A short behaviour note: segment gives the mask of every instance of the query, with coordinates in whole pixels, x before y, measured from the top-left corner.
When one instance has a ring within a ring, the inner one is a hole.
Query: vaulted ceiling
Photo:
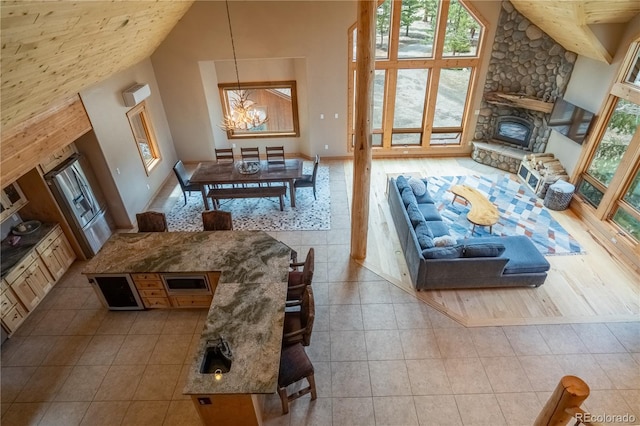
[[[518,11],[565,48],[570,51],[604,62],[611,63],[612,59],[616,52],[612,50],[605,39],[607,35],[598,31],[596,27],[603,24],[626,24],[640,12],[640,0],[558,0],[554,1],[542,0],[511,0],[511,2]]]
[[[0,53],[1,77],[0,95],[1,99],[1,122],[4,129],[13,127],[50,106],[149,57],[191,5],[194,0],[148,1],[48,1],[2,0],[0,4],[1,19],[0,24],[2,45]],[[608,62],[615,53],[608,51],[592,29],[591,24],[626,23],[640,12],[640,2],[636,0],[511,0],[515,7],[532,22],[569,50],[590,57]]]
[[[0,54],[1,76],[1,122],[4,129],[13,127],[22,121],[89,86],[125,69],[150,56],[192,4],[194,0],[182,1],[58,1],[1,1],[0,6],[1,49]]]

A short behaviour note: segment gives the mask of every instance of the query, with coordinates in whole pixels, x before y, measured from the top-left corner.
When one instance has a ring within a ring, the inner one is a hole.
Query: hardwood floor
[[[552,216],[584,247],[586,254],[567,256],[548,256],[551,267],[545,284],[538,288],[521,288],[466,290],[415,291],[410,281],[404,258],[390,214],[386,197],[387,176],[392,174],[441,175],[494,174],[505,173],[500,170],[479,164],[468,158],[445,158],[441,159],[396,159],[374,160],[372,166],[367,256],[362,265],[466,326],[471,326],[595,322],[637,321],[640,313],[640,277],[614,258],[592,238],[588,230],[570,210],[559,212],[551,211]],[[350,205],[352,188],[353,166],[352,161],[344,161],[346,186]]]

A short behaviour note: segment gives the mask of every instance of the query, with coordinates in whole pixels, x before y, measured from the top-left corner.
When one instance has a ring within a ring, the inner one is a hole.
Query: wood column
[[[567,425],[572,416],[571,410],[579,407],[585,399],[589,396],[590,390],[587,384],[582,380],[575,376],[564,376],[557,385],[553,393],[534,422],[534,426],[562,426]]]
[[[363,260],[366,256],[369,210],[371,165],[372,155],[371,141],[372,133],[371,128],[372,116],[373,86],[375,62],[375,34],[376,2],[371,0],[358,0],[358,9],[356,61],[355,127],[354,166],[351,218],[351,257],[358,260]]]

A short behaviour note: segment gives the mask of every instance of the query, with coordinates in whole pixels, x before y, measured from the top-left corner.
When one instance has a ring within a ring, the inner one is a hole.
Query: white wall
[[[95,176],[100,180],[110,178],[115,184],[130,223],[135,223],[135,214],[144,210],[147,205],[169,175],[176,160],[176,154],[162,101],[150,59],[146,59],[134,66],[82,91],[80,95],[90,119],[107,167],[101,175]],[[147,176],[135,143],[126,113],[132,108],[125,106],[121,95],[122,91],[136,83],[146,83],[150,85],[151,95],[146,101],[162,158],[161,163]],[[121,227],[129,227],[120,220],[117,225]],[[104,176],[108,172],[111,176]]]
[[[331,156],[347,156],[347,30],[356,20],[356,1],[285,1],[281,2],[259,1],[230,2],[230,12],[241,81],[264,81],[286,75],[293,75],[297,82],[301,134],[299,138],[257,139],[233,141],[239,146],[285,145],[286,152],[297,152],[310,156],[317,154]],[[228,74],[233,58],[224,2],[197,1],[185,15],[154,53],[151,58],[164,101],[168,119],[178,156],[184,161],[199,161],[213,158],[213,148],[227,146],[226,134],[216,128],[222,117],[217,91],[217,82],[235,81],[235,77]],[[325,114],[325,119],[320,121],[320,114]]]

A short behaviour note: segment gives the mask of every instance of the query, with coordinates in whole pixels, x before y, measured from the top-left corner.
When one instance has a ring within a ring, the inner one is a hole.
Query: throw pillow
[[[425,221],[420,221],[415,228],[415,232],[417,237],[418,243],[420,245],[421,249],[425,249],[434,247],[434,241],[430,230]]]
[[[422,180],[413,177],[408,180],[408,184],[411,188],[416,196],[420,196],[425,194],[427,189],[425,184]]]
[[[425,249],[422,252],[423,257],[426,259],[452,259],[461,257],[462,249],[462,245],[458,245],[450,247],[436,247]]]
[[[414,229],[418,224],[419,222],[424,221],[424,218],[421,213],[416,204],[409,204],[407,207],[407,213],[410,220]]]
[[[439,237],[435,237],[433,240],[434,245],[437,247],[444,247],[455,246],[457,242],[452,236],[448,235],[444,235]]]
[[[403,189],[401,195],[403,202],[406,208],[409,204],[417,204],[417,202],[416,197],[411,189],[411,188],[406,187],[408,188]]]
[[[398,189],[402,194],[403,189],[409,187],[407,180],[404,176],[398,176],[396,180],[396,184],[398,188]]]
[[[505,246],[500,243],[479,243],[475,244],[464,245],[462,253],[462,257],[497,257],[501,255],[505,250]]]

